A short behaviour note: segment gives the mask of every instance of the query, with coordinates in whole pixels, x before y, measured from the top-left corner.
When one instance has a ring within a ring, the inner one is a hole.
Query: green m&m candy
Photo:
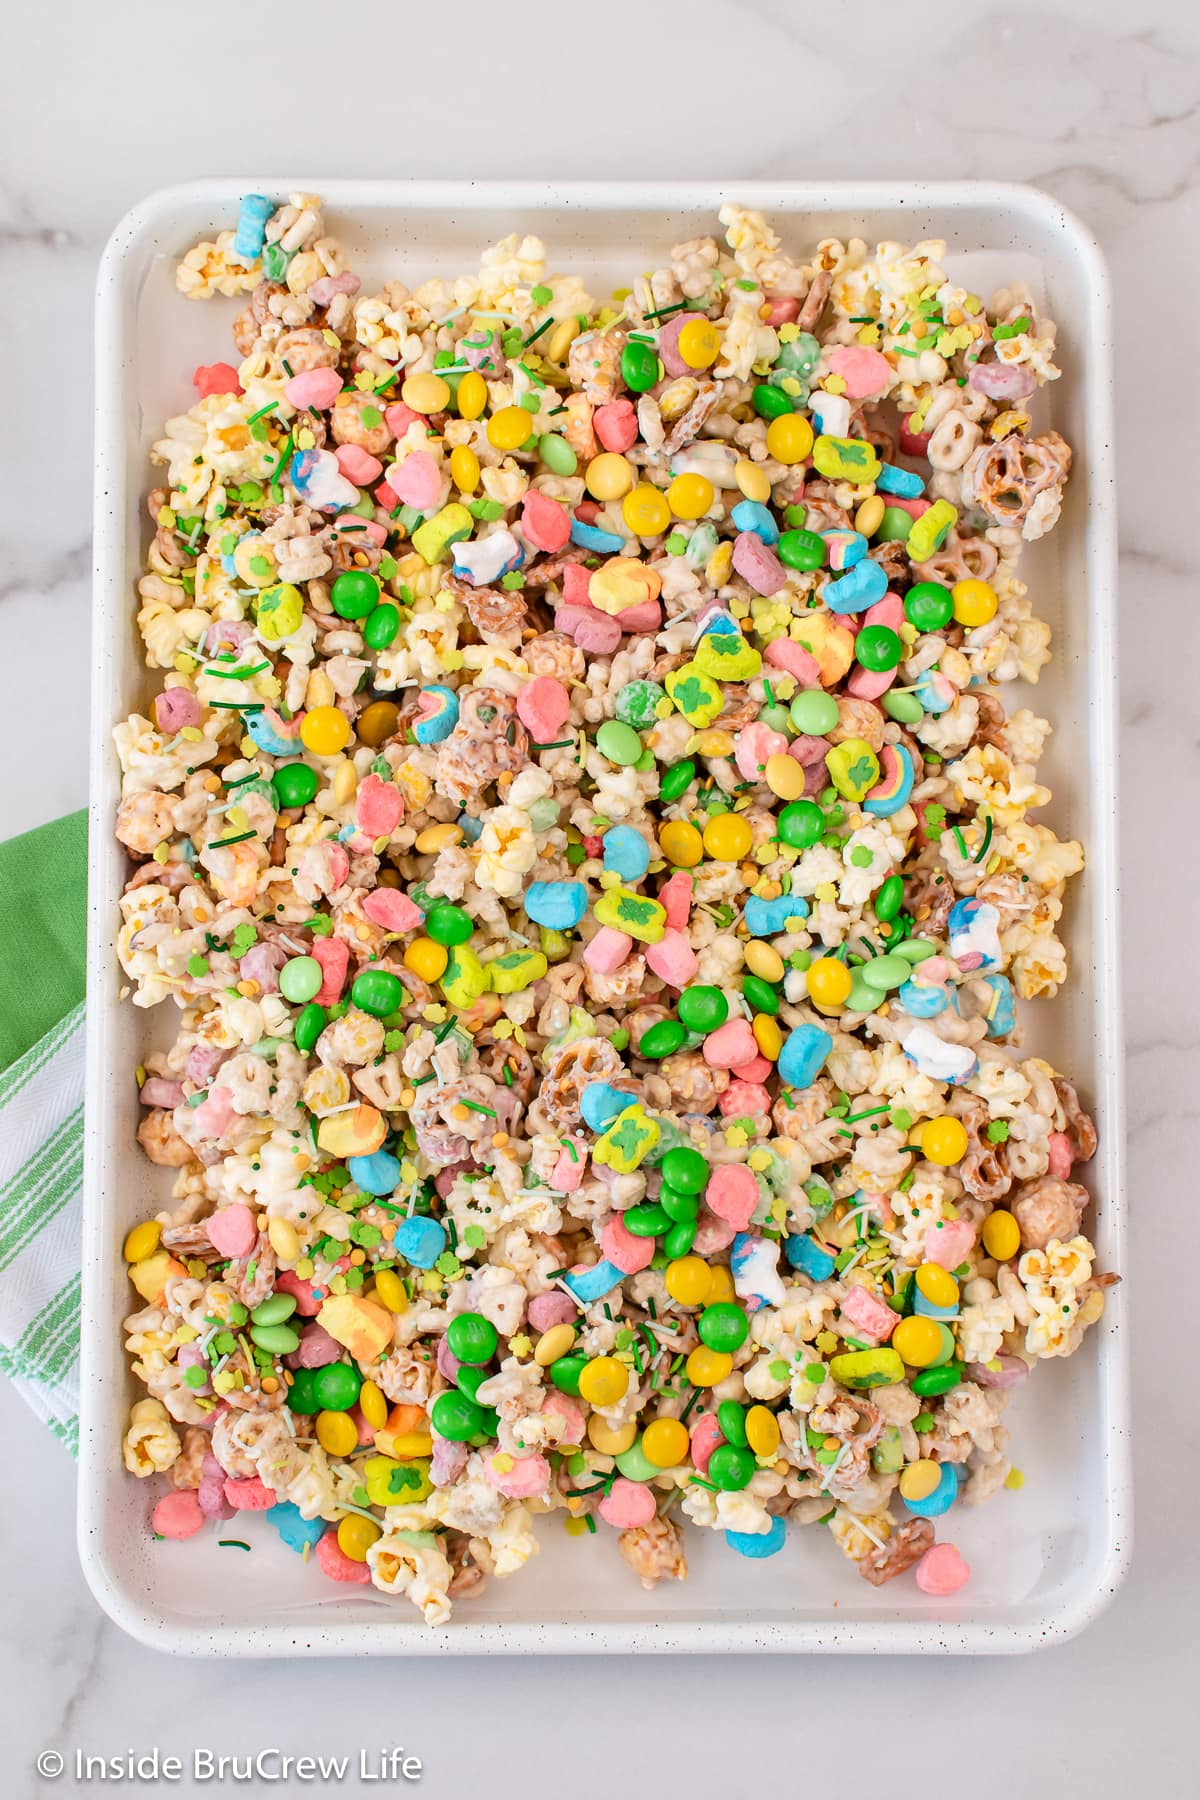
[[[840,716],[836,698],[822,690],[814,688],[797,694],[791,703],[789,710],[790,721],[796,731],[812,736],[823,736],[836,727]]]
[[[431,1424],[439,1436],[455,1442],[465,1442],[480,1433],[485,1423],[485,1410],[463,1392],[451,1389],[440,1394],[433,1402],[430,1412]]]
[[[630,1448],[615,1458],[616,1465],[621,1474],[629,1480],[640,1482],[650,1481],[662,1473],[661,1468],[646,1457],[640,1436]]]
[[[576,473],[577,466],[577,457],[574,451],[564,438],[557,434],[545,434],[538,441],[538,452],[542,461],[551,473],[568,478]]]
[[[780,1002],[778,993],[769,983],[759,976],[749,974],[743,977],[742,991],[747,1001],[756,1012],[773,1016],[779,1012]]]
[[[711,1350],[731,1354],[742,1346],[749,1332],[749,1320],[741,1307],[728,1302],[719,1302],[705,1308],[701,1314],[697,1326],[701,1342]]]
[[[386,648],[393,642],[400,628],[400,614],[396,606],[388,602],[376,606],[366,619],[363,628],[363,640],[370,649],[379,650]]]
[[[637,340],[629,340],[621,353],[620,365],[622,378],[633,392],[642,393],[653,387],[659,377],[659,359],[653,346]]]
[[[729,1009],[728,1003],[722,991],[714,986],[703,985],[685,989],[680,995],[677,1006],[678,1016],[690,1032],[708,1033],[717,1029],[727,1021]]]
[[[793,408],[791,398],[780,388],[762,382],[753,388],[752,403],[757,414],[768,421],[791,412]]]
[[[949,1391],[958,1386],[964,1376],[964,1366],[960,1363],[949,1363],[944,1365],[923,1369],[913,1377],[910,1385],[914,1394],[924,1397],[935,1396]]]
[[[549,1372],[552,1382],[560,1391],[572,1396],[579,1396],[579,1378],[590,1359],[584,1352],[573,1352],[555,1360],[550,1366]]]
[[[856,659],[863,668],[872,672],[886,672],[896,667],[903,654],[903,644],[898,634],[889,627],[882,625],[869,625],[860,629],[855,640],[854,652]]]
[[[311,1369],[300,1368],[294,1372],[294,1378],[286,1390],[286,1403],[292,1411],[304,1414],[314,1414],[321,1409],[316,1393],[316,1378],[319,1371]]]
[[[327,1023],[327,1017],[324,1007],[312,1001],[305,1005],[297,1019],[294,1031],[295,1048],[303,1054],[308,1054],[314,1047]]]
[[[687,1029],[677,1020],[668,1019],[653,1023],[641,1037],[637,1054],[651,1060],[660,1060],[672,1055],[683,1047],[687,1039]]]
[[[720,1403],[717,1410],[717,1423],[724,1439],[736,1448],[743,1449],[747,1447],[747,1438],[745,1424],[745,1416],[742,1406],[735,1400],[727,1400]]]
[[[300,1343],[299,1333],[289,1325],[280,1323],[271,1325],[252,1325],[249,1330],[249,1337],[256,1346],[272,1355],[285,1355],[295,1351]]]
[[[377,968],[367,968],[356,977],[351,990],[352,1001],[361,1010],[380,1018],[385,1017],[397,1010],[404,998],[404,988],[398,977],[389,971]]]
[[[698,1213],[699,1199],[697,1193],[681,1193],[663,1181],[656,1200],[670,1219],[675,1222],[694,1222]]]
[[[473,936],[474,924],[470,915],[456,905],[447,903],[435,905],[425,917],[425,932],[434,942],[450,947],[466,943]]]
[[[696,777],[696,765],[690,758],[670,765],[663,773],[660,782],[660,800],[665,803],[670,803],[681,797]]]
[[[497,1328],[485,1317],[477,1312],[465,1312],[454,1316],[447,1329],[446,1337],[451,1352],[459,1362],[471,1365],[484,1365],[494,1356],[498,1342]]]
[[[863,964],[856,973],[868,988],[882,993],[899,987],[910,978],[911,970],[907,960],[895,954],[876,957]]]
[[[891,874],[883,883],[876,894],[874,903],[876,916],[881,922],[887,922],[895,918],[903,903],[904,894],[903,879],[897,874]]]
[[[779,558],[786,566],[801,572],[812,572],[822,567],[825,560],[826,547],[823,539],[816,533],[806,529],[794,529],[783,532],[776,547]]]
[[[657,1237],[669,1229],[672,1222],[665,1210],[658,1203],[650,1202],[633,1206],[621,1215],[623,1225],[633,1235],[639,1237]]]
[[[332,1411],[347,1411],[356,1404],[362,1384],[362,1377],[357,1369],[348,1363],[335,1362],[326,1365],[315,1371],[314,1394],[319,1410]]]
[[[662,1248],[667,1261],[673,1261],[688,1254],[694,1242],[697,1230],[697,1220],[693,1218],[676,1221],[663,1235]]]
[[[277,766],[271,776],[271,784],[279,811],[306,806],[315,796],[319,785],[318,773],[304,761],[294,761]]]
[[[912,517],[901,507],[887,506],[881,520],[873,535],[876,542],[906,540],[913,523]]]
[[[881,704],[886,714],[897,722],[912,724],[919,723],[924,716],[924,709],[915,695],[891,690],[883,696]]]
[[[463,1362],[459,1367],[454,1378],[456,1387],[471,1400],[482,1406],[482,1403],[477,1401],[478,1389],[489,1377],[489,1372],[486,1367],[473,1365]]]
[[[728,1443],[720,1445],[712,1452],[708,1467],[708,1479],[719,1489],[726,1492],[742,1490],[748,1485],[756,1470],[756,1460],[752,1452]]]
[[[292,957],[283,966],[278,976],[279,989],[285,998],[296,1005],[312,1001],[324,982],[324,973],[319,962],[311,956]]]
[[[613,719],[603,722],[596,735],[596,746],[607,760],[619,766],[632,766],[638,762],[643,752],[643,744],[638,734],[631,726]]]
[[[334,611],[342,618],[352,620],[364,619],[373,612],[380,602],[380,584],[374,575],[364,570],[348,570],[338,575],[329,594]]]
[[[807,848],[819,841],[825,830],[825,818],[820,807],[813,800],[801,799],[787,805],[779,813],[777,821],[778,836],[782,842],[793,848]]]
[[[950,590],[938,583],[931,581],[922,581],[910,588],[904,600],[905,615],[909,622],[920,631],[938,631],[948,624],[953,614],[953,603]]]
[[[661,1169],[663,1181],[680,1194],[695,1195],[704,1191],[709,1175],[709,1167],[706,1159],[699,1151],[685,1145],[677,1145],[668,1150],[662,1160]]]

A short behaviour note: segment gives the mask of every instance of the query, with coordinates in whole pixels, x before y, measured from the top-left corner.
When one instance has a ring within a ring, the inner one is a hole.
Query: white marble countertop
[[[955,9],[912,11],[881,0],[815,10],[784,0],[647,1],[628,11],[527,3],[517,45],[498,6],[340,12],[334,63],[330,7],[303,0],[273,10],[213,0],[197,14],[131,0],[117,10],[66,0],[9,21],[0,113],[0,267],[6,304],[2,387],[9,410],[0,569],[6,743],[21,752],[0,792],[0,836],[24,829],[85,802],[91,473],[91,306],[95,260],[115,220],[146,190],[195,176],[257,170],[314,174],[702,177],[998,177],[1037,183],[1079,213],[1099,234],[1111,262],[1118,308],[1122,570],[1121,676],[1133,1278],[1122,1297],[1138,1332],[1139,1538],[1132,1575],[1109,1612],[1077,1641],[1031,1658],[972,1662],[742,1661],[617,1663],[183,1665],[133,1644],[104,1619],[84,1586],[73,1549],[73,1464],[0,1382],[0,1436],[9,1473],[0,1500],[6,1603],[0,1613],[0,1766],[14,1795],[45,1791],[32,1763],[40,1750],[244,1752],[264,1745],[314,1753],[396,1740],[425,1758],[424,1791],[459,1796],[477,1772],[492,1800],[536,1791],[539,1778],[586,1797],[624,1782],[683,1775],[697,1800],[784,1778],[787,1791],[835,1773],[908,1795],[953,1773],[980,1800],[1052,1785],[1103,1800],[1137,1786],[1169,1796],[1194,1791],[1188,1604],[1198,1573],[1193,1501],[1200,1472],[1187,1303],[1164,1306],[1147,1249],[1186,1227],[1185,1133],[1196,1120],[1193,958],[1162,929],[1171,894],[1200,877],[1200,857],[1155,793],[1174,791],[1196,766],[1194,707],[1165,699],[1164,648],[1182,672],[1193,649],[1183,428],[1195,418],[1195,356],[1164,356],[1170,333],[1188,332],[1200,236],[1200,23],[1181,0],[1064,0],[1042,7],[965,0]],[[246,1791],[247,1784],[182,1781],[175,1792]]]

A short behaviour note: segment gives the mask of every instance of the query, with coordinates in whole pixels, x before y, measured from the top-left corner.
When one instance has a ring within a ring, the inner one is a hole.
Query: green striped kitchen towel
[[[78,1430],[81,1200],[83,1154],[84,1023],[87,815],[83,811],[0,844],[0,1370],[74,1453]]]

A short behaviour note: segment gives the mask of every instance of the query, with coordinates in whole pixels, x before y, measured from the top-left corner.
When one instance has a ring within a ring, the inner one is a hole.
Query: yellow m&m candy
[[[451,398],[451,388],[446,380],[432,371],[412,375],[402,383],[401,398],[403,402],[417,412],[427,415],[444,410],[449,406]]]
[[[587,1421],[588,1437],[594,1448],[602,1454],[612,1456],[622,1455],[632,1447],[637,1435],[637,1426],[635,1420],[615,1427],[594,1413]]]
[[[695,318],[688,321],[678,333],[677,348],[680,359],[693,369],[700,370],[710,367],[716,360],[720,351],[720,337],[714,325],[706,319]]]
[[[707,1300],[713,1287],[713,1270],[700,1256],[691,1254],[669,1263],[664,1273],[664,1282],[669,1294],[678,1304],[686,1306],[700,1306]]]
[[[592,1359],[581,1372],[579,1378],[579,1394],[591,1406],[610,1407],[618,1403],[624,1396],[628,1388],[629,1378],[628,1372],[624,1365],[612,1357],[601,1356]]]
[[[524,408],[517,406],[507,406],[500,409],[489,418],[486,429],[488,440],[494,447],[503,451],[518,450],[532,435],[532,417]]]
[[[746,1415],[745,1427],[749,1446],[758,1457],[773,1457],[778,1449],[781,1435],[777,1420],[767,1407],[760,1404],[751,1407]]]
[[[1020,1249],[1020,1228],[1012,1213],[1004,1210],[998,1210],[989,1215],[982,1226],[982,1240],[988,1255],[998,1261],[1009,1261]]]
[[[989,583],[976,579],[965,579],[954,584],[951,590],[954,620],[968,629],[986,624],[995,616],[998,606],[998,598],[995,591]]]
[[[899,1321],[892,1335],[892,1345],[905,1363],[911,1367],[922,1368],[932,1365],[940,1356],[942,1349],[942,1337],[935,1320],[915,1315]]]
[[[647,1425],[642,1438],[642,1450],[647,1460],[660,1468],[667,1468],[682,1463],[689,1453],[690,1441],[687,1429],[679,1420],[672,1418],[659,1418]]]
[[[918,1502],[928,1498],[939,1486],[941,1478],[941,1465],[932,1459],[922,1458],[906,1466],[899,1477],[899,1489],[903,1499]]]
[[[734,475],[739,489],[746,499],[765,505],[770,499],[771,487],[766,472],[744,457],[735,464]]]
[[[967,1132],[960,1120],[947,1114],[928,1121],[921,1130],[920,1137],[921,1152],[927,1160],[941,1166],[949,1167],[959,1162],[966,1153],[969,1141]]]
[[[635,487],[626,495],[622,505],[622,517],[629,530],[637,536],[648,537],[655,536],[667,530],[670,523],[670,509],[664,495],[652,485],[643,483]]]
[[[618,499],[627,493],[633,484],[633,467],[624,456],[613,452],[602,452],[590,461],[585,472],[585,487],[594,498],[602,502]]]
[[[466,446],[457,446],[451,453],[449,462],[451,477],[459,491],[466,494],[473,494],[479,483],[481,471],[478,458],[473,450]]]
[[[713,1386],[727,1379],[733,1368],[733,1358],[729,1353],[716,1351],[702,1345],[692,1351],[687,1359],[686,1370],[689,1381],[696,1387],[706,1387]]]
[[[304,715],[300,725],[300,737],[306,748],[317,756],[336,756],[349,743],[352,733],[350,723],[343,712],[334,705],[314,707]]]
[[[357,1514],[346,1514],[337,1525],[337,1543],[344,1555],[355,1562],[366,1562],[368,1548],[382,1536],[382,1528],[374,1521]]]
[[[704,476],[697,473],[685,473],[674,477],[667,490],[668,504],[676,517],[686,520],[693,520],[702,517],[713,504],[715,493],[712,483]]]
[[[486,407],[488,396],[486,383],[482,375],[476,370],[472,370],[462,376],[458,386],[457,403],[459,414],[465,419],[472,420],[481,416]]]
[[[832,1008],[842,1005],[849,996],[852,985],[852,976],[847,966],[836,958],[822,957],[812,964],[807,971],[807,985],[809,998],[820,1008]]]
[[[729,863],[740,862],[749,852],[753,843],[753,835],[749,823],[742,815],[734,813],[723,813],[710,818],[704,829],[702,840],[705,853],[714,861]]]
[[[927,1262],[919,1266],[915,1277],[917,1288],[929,1303],[940,1308],[951,1308],[957,1306],[960,1296],[959,1284],[953,1275],[937,1263]]]
[[[419,937],[411,942],[404,952],[403,965],[429,984],[438,981],[446,969],[450,958],[447,948],[426,937]]]
[[[131,1264],[143,1261],[157,1251],[161,1237],[161,1224],[156,1220],[152,1219],[143,1222],[133,1228],[126,1237],[123,1248],[124,1259]]]
[[[788,803],[802,797],[805,789],[805,770],[794,757],[782,753],[769,756],[764,771],[766,782],[772,792]]]
[[[660,828],[659,841],[664,857],[677,868],[693,868],[701,861],[704,847],[700,833],[695,826],[686,821],[669,821]]]
[[[812,428],[807,419],[797,413],[786,413],[772,420],[767,429],[766,439],[768,452],[775,460],[788,465],[802,462],[812,450],[814,439]]]
[[[348,1412],[326,1410],[318,1413],[315,1424],[315,1434],[321,1447],[331,1456],[342,1457],[350,1455],[357,1446],[358,1438],[357,1428]]]

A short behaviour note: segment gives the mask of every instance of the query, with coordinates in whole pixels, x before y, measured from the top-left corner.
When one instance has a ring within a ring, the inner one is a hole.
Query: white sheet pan
[[[792,1533],[784,1556],[759,1565],[729,1553],[718,1534],[690,1533],[691,1579],[645,1594],[620,1563],[610,1534],[569,1538],[558,1515],[541,1524],[542,1555],[434,1632],[410,1608],[358,1587],[349,1596],[283,1548],[268,1527],[251,1521],[252,1555],[219,1548],[215,1531],[182,1546],[154,1542],[147,1525],[147,1491],[122,1470],[120,1441],[134,1387],[125,1367],[118,1324],[131,1302],[119,1245],[131,1222],[162,1206],[167,1182],[137,1151],[134,1067],[169,1025],[117,999],[121,978],[114,947],[125,860],[111,830],[120,784],[110,727],[153,692],[136,630],[134,587],[146,534],[147,451],[164,418],[189,406],[194,365],[229,357],[232,302],[187,303],[173,289],[174,262],[196,239],[233,224],[242,192],[316,191],[365,282],[476,269],[481,248],[514,228],[544,237],[552,267],[582,270],[598,293],[661,261],[672,243],[717,228],[716,210],[727,198],[764,209],[793,250],[830,235],[909,241],[944,237],[950,270],[984,293],[1018,275],[1046,296],[1058,324],[1062,380],[1048,391],[1048,418],[1075,446],[1076,463],[1060,528],[1022,564],[1039,614],[1055,627],[1054,656],[1033,702],[1057,727],[1043,770],[1055,793],[1047,821],[1085,842],[1089,867],[1072,889],[1066,926],[1074,973],[1064,996],[1026,1009],[1028,1044],[1072,1076],[1097,1115],[1102,1147],[1088,1174],[1096,1202],[1088,1221],[1102,1268],[1122,1268],[1124,1137],[1115,847],[1115,515],[1112,455],[1110,305],[1104,263],[1087,229],[1042,193],[997,183],[692,185],[331,182],[258,175],[192,184],[152,195],[118,225],[100,267],[97,316],[96,563],[92,696],[88,1066],[79,1542],[84,1571],[101,1606],[136,1638],[172,1653],[226,1655],[807,1651],[1012,1653],[1069,1636],[1095,1617],[1120,1583],[1130,1552],[1129,1398],[1120,1290],[1076,1357],[1039,1368],[1008,1413],[1025,1488],[955,1514],[949,1532],[974,1569],[970,1584],[949,1602],[925,1597],[910,1580],[872,1589],[817,1529]]]

